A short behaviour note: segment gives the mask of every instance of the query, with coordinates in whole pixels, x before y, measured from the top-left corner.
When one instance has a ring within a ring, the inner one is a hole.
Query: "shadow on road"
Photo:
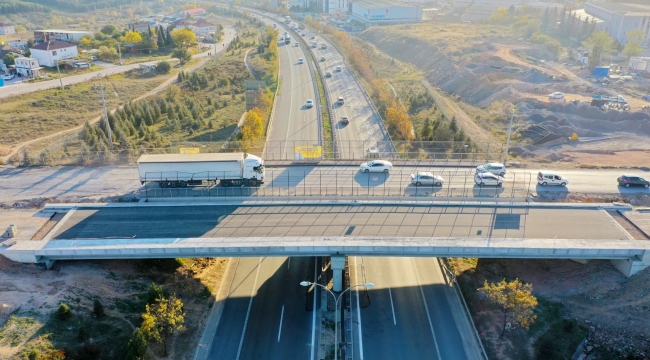
[[[357,172],[354,178],[355,182],[364,188],[369,188],[376,187],[384,185],[390,175],[387,173],[367,173]]]

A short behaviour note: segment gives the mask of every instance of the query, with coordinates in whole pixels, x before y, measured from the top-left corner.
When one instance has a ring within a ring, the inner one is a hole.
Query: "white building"
[[[0,22],[0,35],[7,35],[16,33],[14,25],[8,23],[4,23]]]
[[[72,58],[78,56],[78,51],[77,46],[66,42],[58,41],[50,41],[38,44],[31,48],[30,49],[32,57],[38,59],[40,65],[50,67],[55,67],[58,60]]]
[[[627,44],[627,33],[632,30],[641,29],[644,31],[643,42],[650,42],[650,5],[631,4],[621,3],[585,3],[584,9],[586,13],[601,20],[605,23],[604,28],[608,31],[609,35],[617,40],[622,44]]]
[[[628,66],[632,69],[636,71],[641,71],[650,72],[650,58],[648,57],[631,57],[629,61]]]
[[[359,21],[369,26],[386,24],[421,22],[423,10],[422,6],[418,4],[411,4],[387,0],[356,0],[352,2],[352,7],[350,17],[355,20]]]
[[[328,13],[339,13],[339,12],[344,14],[348,12],[349,6],[349,1],[347,0],[323,0],[323,12]]]
[[[216,25],[210,23],[202,19],[199,19],[199,20],[189,25],[189,29],[193,31],[196,34],[202,36],[206,36],[210,34],[211,33],[216,33]]]
[[[92,32],[83,31],[63,30],[49,29],[51,30],[40,30],[34,31],[34,37],[36,41],[43,41],[43,42],[52,40],[65,41],[71,43],[75,41],[79,41],[85,36],[93,36]]]
[[[31,78],[40,77],[41,75],[40,71],[44,68],[40,67],[38,59],[34,58],[23,57],[15,58],[15,64],[16,72],[27,78]]]
[[[22,50],[27,50],[28,46],[27,42],[25,41],[17,40],[7,41],[7,45],[13,48],[19,49]]]

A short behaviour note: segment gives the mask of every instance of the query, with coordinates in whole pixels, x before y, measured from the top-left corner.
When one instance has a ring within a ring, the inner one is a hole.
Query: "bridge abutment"
[[[618,270],[622,272],[625,276],[630,277],[647,268],[650,267],[650,251],[646,251],[642,256],[638,256],[632,259],[611,260],[611,262]]]

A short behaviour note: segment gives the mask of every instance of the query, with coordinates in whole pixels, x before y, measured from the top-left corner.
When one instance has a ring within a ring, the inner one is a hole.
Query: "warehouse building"
[[[584,9],[586,13],[604,22],[604,28],[608,31],[609,35],[617,40],[622,44],[627,44],[627,33],[632,30],[639,29],[644,31],[643,41],[647,43],[650,39],[650,5],[618,3],[585,3]]]
[[[412,4],[388,0],[356,0],[351,2],[351,8],[350,17],[369,26],[387,24],[406,23],[421,22],[422,18],[423,8],[417,4]]]

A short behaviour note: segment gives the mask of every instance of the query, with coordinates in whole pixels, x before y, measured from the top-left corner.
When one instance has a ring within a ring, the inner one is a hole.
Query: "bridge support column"
[[[345,267],[345,255],[332,255],[331,258],[331,267],[333,271],[333,292],[341,292],[343,285],[343,271]]]
[[[650,267],[650,251],[645,251],[644,255],[633,259],[615,260],[611,260],[612,264],[621,272],[626,276],[630,277],[647,268]]]

